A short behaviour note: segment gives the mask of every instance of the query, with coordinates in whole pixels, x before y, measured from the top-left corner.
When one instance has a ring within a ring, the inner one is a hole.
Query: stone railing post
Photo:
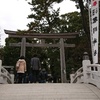
[[[1,74],[1,70],[2,64],[2,60],[0,60],[0,76]]]
[[[84,52],[83,61],[82,60],[83,71],[84,79],[84,83],[88,83],[87,68],[87,66],[91,64],[90,60],[89,59],[88,53],[86,52]]]
[[[12,84],[14,83],[14,75],[12,67],[10,73]]]

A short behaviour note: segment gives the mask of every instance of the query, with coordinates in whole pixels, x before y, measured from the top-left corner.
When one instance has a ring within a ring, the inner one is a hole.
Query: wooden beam
[[[65,34],[60,35],[62,34],[56,35],[48,34],[50,35],[45,34],[41,35],[37,34],[38,35],[34,34],[36,35],[26,35],[28,34],[22,35],[17,35],[19,34],[15,35],[9,35],[9,37],[18,38],[36,38],[45,39],[49,38],[52,39],[50,38],[54,39],[55,37],[55,39],[60,38],[76,38],[76,36],[67,36],[69,35]]]
[[[34,32],[28,33],[18,34],[18,31],[5,30],[4,30],[6,34],[11,35],[33,35],[31,36],[36,35],[40,35],[38,36],[45,35],[69,35],[67,36],[72,35],[78,35],[80,33],[78,32],[66,33],[32,33]]]
[[[21,49],[20,56],[24,56],[25,58],[26,46],[26,38],[22,38],[21,47]]]
[[[22,37],[29,38],[44,38],[42,39],[47,38],[75,38],[76,36],[76,35],[80,34],[78,32],[68,33],[49,33],[51,34],[43,33],[29,33],[25,34],[27,33],[22,34],[18,34],[17,31],[13,31],[5,30],[5,33],[9,35],[9,37],[17,38],[15,37],[20,38],[24,38]]]
[[[3,31],[7,34],[12,34],[12,33],[16,34],[18,32],[16,31],[9,30],[5,30]]]
[[[38,44],[26,43],[26,47],[60,47],[60,44]],[[10,43],[9,46],[13,46],[20,47],[21,45],[21,43]],[[75,44],[64,44],[64,47],[75,47]]]
[[[60,40],[60,60],[61,64],[60,62],[61,66],[61,81],[62,83],[66,83],[66,69],[65,58],[65,54],[64,45],[64,41],[62,37]]]

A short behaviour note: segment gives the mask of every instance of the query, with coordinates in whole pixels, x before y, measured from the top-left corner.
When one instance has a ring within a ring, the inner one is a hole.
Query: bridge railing
[[[76,83],[77,82],[78,83],[83,82],[83,67],[79,68],[75,73],[76,74],[72,74],[70,75],[71,79],[71,83]]]
[[[6,69],[2,67],[2,61],[0,59],[0,84],[5,84],[6,83],[10,84],[14,83],[14,75],[11,75]]]
[[[100,65],[98,64],[90,64],[92,65],[88,65],[87,68],[87,73],[86,71],[87,77],[87,83],[90,83],[95,85],[100,88]]]
[[[82,64],[83,66],[79,69],[77,70],[75,74],[74,74],[69,75],[71,76],[71,83],[88,83],[89,85],[89,83],[93,84],[99,88],[100,88],[100,64],[92,64],[91,65],[90,60],[83,60]]]

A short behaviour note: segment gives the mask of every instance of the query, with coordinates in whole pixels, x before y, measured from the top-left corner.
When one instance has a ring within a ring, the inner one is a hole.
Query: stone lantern
[[[87,52],[85,52],[84,51],[83,60],[89,60],[89,57]]]

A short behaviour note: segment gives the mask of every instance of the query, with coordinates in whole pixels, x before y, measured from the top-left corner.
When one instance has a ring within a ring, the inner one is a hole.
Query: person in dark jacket
[[[37,56],[36,53],[33,57],[32,59],[31,57],[31,66],[33,77],[33,81],[34,83],[38,82],[39,78],[38,80],[39,76],[39,72],[41,68],[41,65],[40,60]]]
[[[46,83],[47,79],[47,75],[48,77],[46,69],[44,68],[40,71],[39,76],[39,83]]]

